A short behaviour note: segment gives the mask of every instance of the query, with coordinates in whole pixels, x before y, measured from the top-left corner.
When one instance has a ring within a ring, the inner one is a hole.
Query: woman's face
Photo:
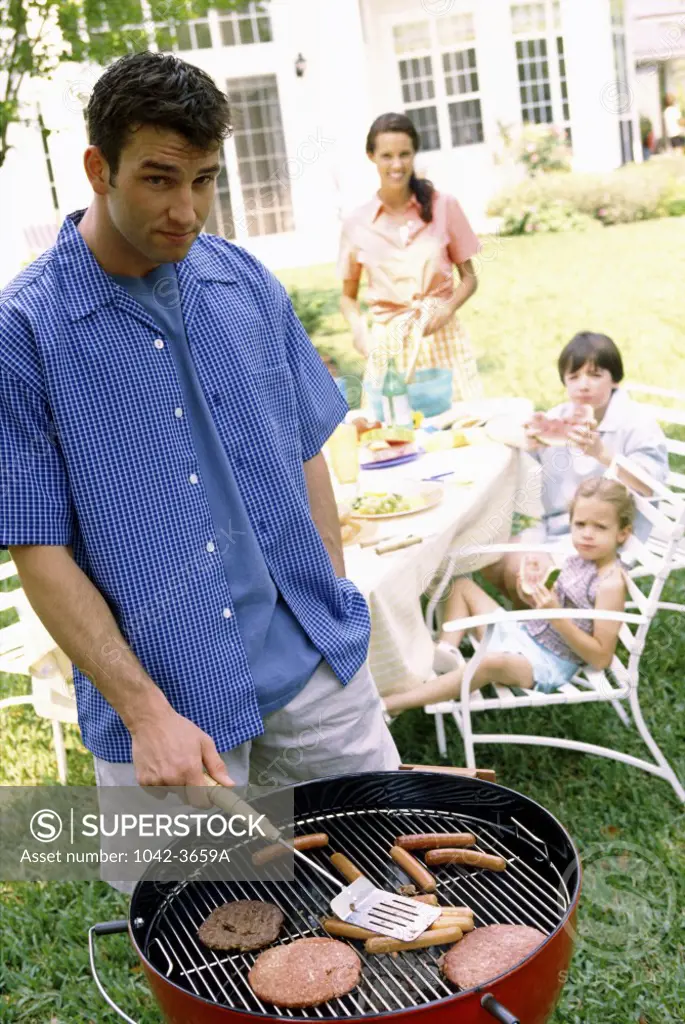
[[[414,168],[414,161],[415,153],[411,138],[407,134],[400,132],[384,132],[376,136],[374,152],[368,156],[376,166],[381,180],[381,185],[396,189],[407,187]]]

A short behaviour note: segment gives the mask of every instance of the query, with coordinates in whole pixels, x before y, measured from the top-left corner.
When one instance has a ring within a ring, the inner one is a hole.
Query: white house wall
[[[273,42],[183,52],[180,56],[205,69],[223,89],[227,79],[267,74],[276,76],[288,157],[276,174],[290,183],[295,231],[267,236],[250,236],[241,198],[234,145],[227,142],[226,156],[231,178],[231,197],[239,240],[273,268],[334,260],[337,251],[340,217],[371,194],[378,179],[364,152],[365,135],[375,115],[403,107],[392,29],[399,22],[433,19],[440,13],[473,12],[485,143],[452,148],[443,110],[441,127],[442,151],[420,154],[417,166],[439,186],[458,196],[478,231],[488,226],[484,210],[493,193],[521,172],[503,158],[499,125],[520,126],[519,94],[509,0],[271,0]],[[614,76],[609,0],[561,0],[576,166],[595,170],[613,168],[621,162],[616,113],[601,104],[602,91]],[[46,125],[51,128],[50,147],[61,215],[89,202],[90,191],[81,162],[86,139],[81,107],[100,71],[65,64],[50,82],[33,82],[24,95],[40,101]],[[11,137],[16,147],[0,174],[0,201],[7,212],[2,221],[5,237],[14,234],[14,244],[0,248],[0,284],[4,283],[30,253],[21,248],[22,227],[55,221],[38,130],[12,126]],[[300,52],[307,60],[305,75],[297,78],[293,65]],[[218,13],[208,14],[218,35]]]

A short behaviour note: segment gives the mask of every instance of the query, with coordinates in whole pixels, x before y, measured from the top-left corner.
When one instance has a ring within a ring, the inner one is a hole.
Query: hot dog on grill
[[[343,876],[349,883],[353,882],[358,878],[363,876],[363,872],[356,867],[344,854],[338,853],[334,853],[330,859],[332,864]]]
[[[462,938],[462,930],[456,926],[450,926],[445,928],[428,931],[412,942],[404,942],[387,937],[379,936],[367,939],[365,943],[365,951],[371,954],[390,953],[424,948],[436,945],[454,944]]]
[[[324,833],[315,833],[313,834],[307,834],[295,837],[292,843],[293,847],[298,850],[308,850],[316,848],[320,848],[328,845],[329,839],[328,835]],[[252,863],[256,866],[262,866],[277,858],[286,854],[287,850],[281,844],[274,844],[263,848],[255,853],[252,857]]]
[[[414,850],[433,849],[446,847],[451,848],[469,847],[475,845],[476,837],[470,833],[427,833],[423,834],[413,834],[398,836],[395,840],[395,845],[407,850]]]
[[[330,935],[338,937],[356,939],[367,939],[375,936],[377,933],[359,926],[334,918],[323,918],[320,923],[323,929]]]
[[[413,880],[422,890],[429,893],[434,891],[437,887],[437,882],[431,873],[409,852],[398,846],[393,846],[390,851],[391,857]]]
[[[426,864],[433,867],[450,863],[460,864],[487,869],[500,872],[506,870],[507,866],[506,860],[499,856],[483,853],[478,851],[461,849],[437,849],[427,851],[425,856]]]

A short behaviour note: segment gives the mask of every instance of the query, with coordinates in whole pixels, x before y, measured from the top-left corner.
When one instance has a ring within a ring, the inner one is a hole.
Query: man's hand
[[[162,713],[142,720],[141,724],[131,730],[133,745],[133,762],[138,783],[142,786],[179,787],[183,786],[200,787],[206,785],[202,774],[206,771],[217,783],[228,786],[234,785],[216,748],[213,740],[196,725],[170,708]]]

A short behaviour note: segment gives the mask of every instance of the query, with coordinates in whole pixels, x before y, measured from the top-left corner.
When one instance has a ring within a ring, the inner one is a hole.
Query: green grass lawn
[[[681,918],[685,892],[685,818],[668,785],[630,767],[556,749],[503,747],[480,748],[481,763],[496,768],[500,782],[533,797],[556,814],[574,838],[584,862],[585,878],[576,957],[553,1024],[681,1024],[685,1019],[685,954]],[[491,247],[481,268],[481,288],[463,315],[473,335],[488,394],[528,393],[540,405],[549,405],[561,396],[553,364],[560,346],[577,330],[587,328],[610,333],[621,347],[630,378],[664,386],[685,388],[685,221],[674,218],[574,235],[502,240]],[[90,923],[125,916],[127,900],[102,883],[68,883],[44,885],[0,884],[0,1020],[13,1024],[113,1024],[118,1018],[106,1008],[91,981],[85,937]],[[681,778],[685,778],[685,620],[674,613],[662,613],[653,627],[643,659],[642,702],[648,724]],[[482,715],[477,728],[564,734],[584,741],[618,746],[642,756],[642,746],[608,706]],[[0,784],[56,784],[50,726],[18,707],[2,713]],[[159,1024],[160,1020],[125,936],[102,940],[102,972],[115,999],[140,1024]],[[326,300],[327,318],[316,341],[349,356],[349,337],[336,313],[337,293],[332,267],[280,274],[286,286],[314,290]],[[410,762],[438,763],[431,720],[419,711],[403,715],[393,726],[402,755]],[[93,784],[92,764],[73,727],[66,730],[71,783]],[[23,680],[0,676],[0,697],[24,691]],[[463,753],[454,729],[448,729],[450,763],[463,764]],[[685,584],[671,583],[664,598],[685,602]]]

